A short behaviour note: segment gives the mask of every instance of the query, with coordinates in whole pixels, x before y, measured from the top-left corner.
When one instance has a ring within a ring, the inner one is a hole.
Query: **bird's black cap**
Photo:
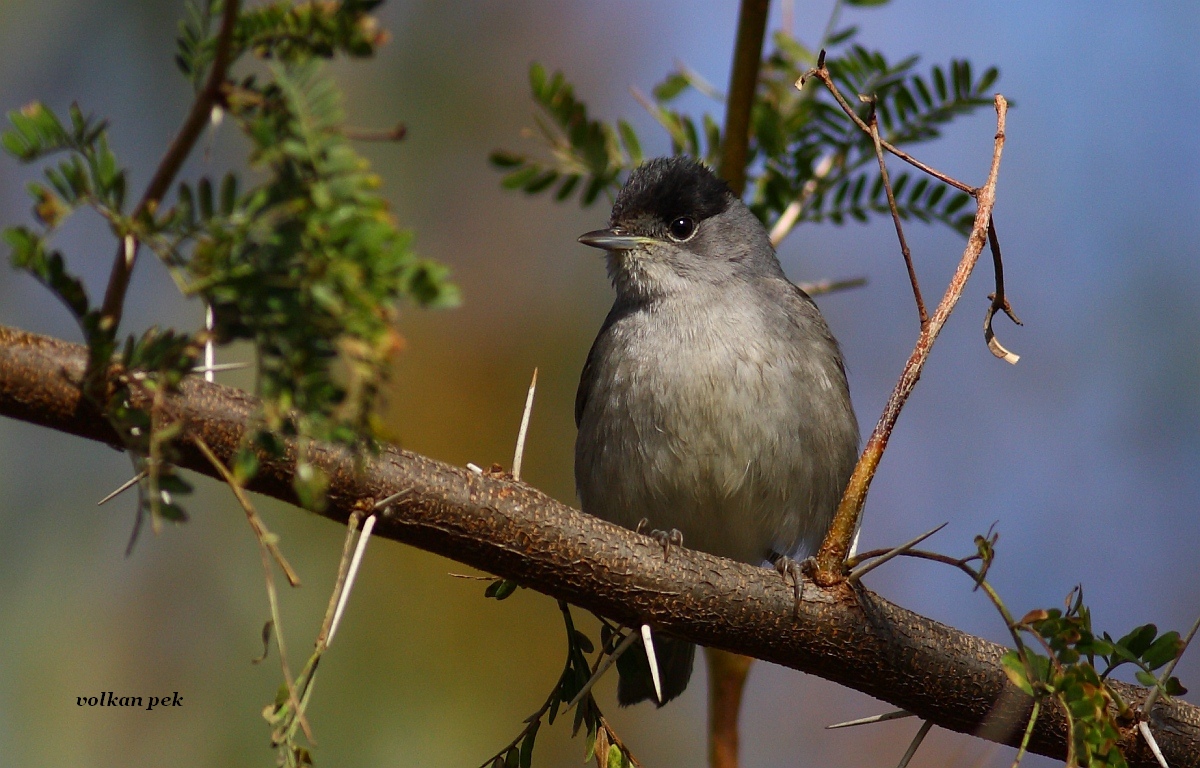
[[[691,216],[700,221],[724,212],[732,199],[732,194],[727,185],[703,164],[689,157],[654,158],[635,169],[617,197],[612,212],[611,224],[615,226],[625,221],[648,215],[662,222],[668,222],[679,216]]]

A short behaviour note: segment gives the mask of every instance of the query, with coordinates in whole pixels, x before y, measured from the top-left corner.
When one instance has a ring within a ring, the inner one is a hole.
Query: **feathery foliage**
[[[394,326],[402,303],[447,307],[457,300],[444,267],[418,257],[412,250],[410,233],[397,227],[378,191],[379,181],[343,134],[339,90],[321,71],[320,61],[339,55],[367,57],[388,37],[369,14],[380,0],[306,3],[276,2],[239,11],[227,46],[232,64],[247,54],[269,61],[265,75],[226,79],[214,109],[229,116],[250,141],[249,164],[263,181],[246,189],[236,174],[181,183],[174,204],[141,206],[137,217],[125,210],[126,173],[108,147],[107,125],[71,105],[65,125],[47,106],[36,102],[9,114],[11,127],[0,139],[6,152],[29,164],[60,154],[66,158],[45,168],[45,181],[29,184],[36,226],[12,226],[4,232],[14,266],[33,275],[63,302],[79,324],[91,353],[91,375],[105,377],[116,362],[103,405],[143,474],[141,490],[156,525],[161,517],[184,518],[176,498],[188,489],[170,478],[170,426],[129,406],[129,387],[173,389],[195,363],[207,333],[150,330],[133,336],[118,351],[116,328],[108,327],[65,257],[49,245],[60,223],[82,206],[96,210],[106,221],[127,262],[144,243],[164,261],[184,296],[200,296],[215,314],[211,337],[220,344],[249,340],[256,348],[256,393],[263,401],[263,432],[252,441],[256,447],[278,449],[281,434],[362,448],[371,445],[373,408],[392,357],[402,344]],[[220,0],[190,2],[180,29],[176,62],[199,95],[214,63],[224,3]],[[324,480],[301,456],[296,491],[307,507],[321,505]],[[238,466],[244,474],[256,466],[248,447]]]
[[[842,223],[868,220],[871,215],[890,213],[870,137],[859,130],[826,90],[813,83],[798,92],[795,81],[816,63],[818,55],[782,30],[774,35],[774,48],[762,61],[750,139],[749,205],[764,224],[771,225],[791,206],[799,206],[795,221]],[[529,73],[533,98],[540,111],[535,117],[540,137],[550,151],[549,160],[506,150],[491,155],[492,164],[503,172],[502,186],[535,195],[552,190],[557,201],[575,197],[586,207],[603,195],[614,196],[627,173],[642,161],[641,140],[624,119],[611,124],[592,118],[562,73],[549,74],[536,62]],[[882,139],[896,145],[911,145],[939,137],[942,128],[957,117],[992,103],[987,91],[999,77],[994,66],[976,77],[970,62],[957,60],[918,74],[916,55],[891,64],[882,54],[855,43],[856,27],[828,33],[816,49],[827,48],[826,64],[835,80],[846,93],[874,96]],[[645,95],[635,89],[633,94],[669,136],[672,154],[687,154],[716,166],[722,142],[721,127],[710,113],[694,117],[673,107],[681,95],[692,90],[722,104],[723,94],[686,66],[681,65]],[[893,180],[901,217],[942,223],[965,235],[973,217],[963,210],[970,198],[933,179],[913,181],[903,172]],[[864,119],[870,107],[861,105]]]

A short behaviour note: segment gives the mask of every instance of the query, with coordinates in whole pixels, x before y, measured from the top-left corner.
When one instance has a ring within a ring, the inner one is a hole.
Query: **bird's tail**
[[[692,673],[696,647],[693,643],[656,633],[652,638],[659,667],[663,699],[657,703],[660,707],[682,693],[686,688]],[[655,690],[648,660],[641,640],[620,657],[617,662],[619,678],[618,687],[618,701],[621,706],[627,706],[647,700],[656,701]]]

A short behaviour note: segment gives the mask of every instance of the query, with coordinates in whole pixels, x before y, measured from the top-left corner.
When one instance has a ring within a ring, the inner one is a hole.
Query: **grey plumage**
[[[839,347],[812,300],[785,277],[763,226],[737,197],[703,165],[686,158],[655,159],[635,170],[615,201],[610,228],[580,237],[581,242],[605,248],[616,299],[587,357],[576,401],[575,480],[583,511],[631,528],[645,517],[655,529],[680,529],[685,546],[756,565],[780,555],[797,556],[812,552],[825,533],[857,457],[858,433]],[[694,650],[678,640],[664,661],[664,703],[686,687]],[[619,698],[623,705],[654,696],[630,661],[623,665]]]

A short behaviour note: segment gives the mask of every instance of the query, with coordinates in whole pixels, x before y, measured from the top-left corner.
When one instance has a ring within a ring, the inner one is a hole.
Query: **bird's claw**
[[[668,558],[670,547],[675,546],[682,546],[683,540],[683,535],[680,530],[672,528],[670,531],[664,531],[653,529],[649,531],[647,535],[654,539],[663,548],[664,560]],[[642,518],[635,528],[635,533],[642,533],[644,528],[649,524],[649,518]]]
[[[681,531],[673,528],[669,531],[652,530],[648,535],[660,544],[663,549],[664,560],[668,559],[670,548],[673,546],[681,547],[683,543],[683,535]]]
[[[789,578],[793,581],[795,599],[794,606],[794,617],[798,618],[803,594],[803,577],[805,573],[811,573],[816,565],[816,559],[810,556],[801,561],[797,561],[787,556],[780,556],[774,562],[774,566],[786,582]]]

